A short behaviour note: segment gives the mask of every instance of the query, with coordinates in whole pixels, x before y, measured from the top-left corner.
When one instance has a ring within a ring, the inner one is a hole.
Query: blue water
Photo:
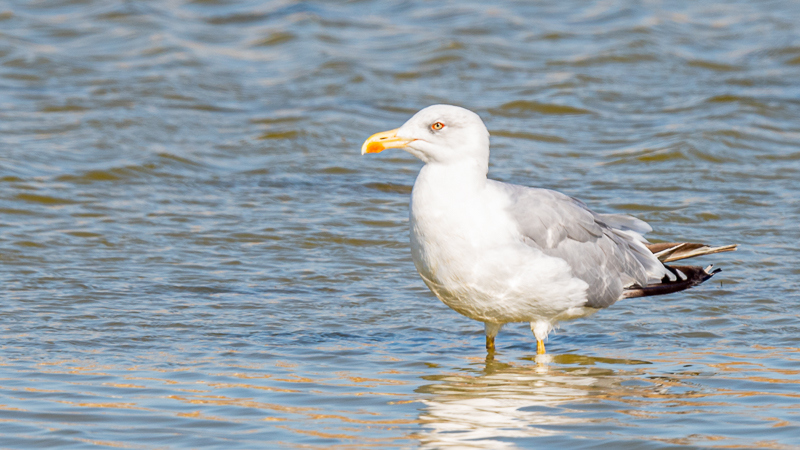
[[[717,3],[680,1],[440,2],[140,1],[45,0],[0,2],[0,388],[0,447],[5,448],[545,448],[795,448],[800,446],[800,344],[798,242],[800,238],[800,5],[787,0]],[[408,247],[407,197],[421,163],[402,151],[360,157],[360,145],[369,134],[399,126],[418,109],[434,103],[458,104],[480,113],[492,134],[491,178],[553,189],[581,198],[597,211],[633,214],[653,225],[652,241],[694,240],[715,245],[738,243],[741,250],[703,258],[724,271],[699,288],[673,295],[626,300],[589,318],[567,323],[548,340],[549,363],[535,360],[535,341],[526,324],[506,326],[498,337],[498,353],[487,360],[482,326],[451,311],[432,296],[414,270]]]

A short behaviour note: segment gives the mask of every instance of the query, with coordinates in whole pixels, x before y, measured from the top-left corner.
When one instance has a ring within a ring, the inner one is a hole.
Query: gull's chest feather
[[[515,241],[517,232],[505,209],[504,199],[482,186],[469,186],[459,189],[455,183],[443,183],[438,180],[430,182],[423,171],[414,186],[410,207],[410,235],[412,254],[415,263],[424,277],[429,277],[434,280],[447,277],[459,277],[487,252]],[[443,267],[447,268],[444,274]]]

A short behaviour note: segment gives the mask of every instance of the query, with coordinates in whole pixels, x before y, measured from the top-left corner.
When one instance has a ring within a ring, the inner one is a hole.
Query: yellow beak
[[[361,150],[361,154],[372,153],[378,153],[389,148],[402,148],[414,140],[398,138],[396,134],[399,129],[395,129],[378,133],[377,133],[369,137],[363,144]]]

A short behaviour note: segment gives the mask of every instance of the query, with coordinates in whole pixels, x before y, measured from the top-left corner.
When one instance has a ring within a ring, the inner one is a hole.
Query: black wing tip
[[[714,269],[712,264],[705,268],[698,266],[665,266],[672,272],[680,271],[687,278],[674,281],[663,280],[658,284],[649,285],[645,287],[633,286],[623,292],[622,298],[630,298],[668,294],[685,290],[698,285],[709,279],[714,275],[722,271],[720,268]]]

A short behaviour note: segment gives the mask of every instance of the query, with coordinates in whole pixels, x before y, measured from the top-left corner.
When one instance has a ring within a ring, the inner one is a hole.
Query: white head
[[[419,111],[400,128],[375,134],[366,140],[362,146],[362,153],[377,153],[389,148],[401,148],[427,163],[438,163],[447,164],[468,161],[488,167],[489,151],[489,133],[479,116],[473,112],[460,107],[448,105],[433,105]]]

